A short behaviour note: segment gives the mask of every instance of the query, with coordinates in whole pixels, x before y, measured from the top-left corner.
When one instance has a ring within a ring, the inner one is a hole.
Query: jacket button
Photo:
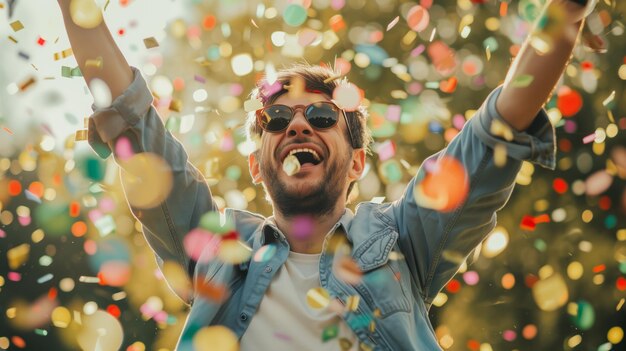
[[[268,273],[272,272],[272,267],[271,267],[268,265],[266,265],[264,270],[267,274]]]
[[[240,318],[242,321],[246,321],[248,318],[247,314],[243,313],[240,314]]]

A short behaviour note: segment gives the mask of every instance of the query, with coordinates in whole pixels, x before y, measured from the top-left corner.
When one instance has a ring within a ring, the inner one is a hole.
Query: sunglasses
[[[351,143],[354,148],[358,148],[355,144],[348,119],[344,111],[335,104],[329,101],[321,101],[312,103],[308,105],[300,105],[290,106],[279,104],[274,104],[266,106],[256,112],[258,125],[265,131],[271,133],[280,133],[287,129],[289,125],[294,118],[297,111],[301,110],[309,125],[318,130],[325,130],[334,127],[337,123],[339,119],[339,115],[342,114],[346,122],[347,128]]]

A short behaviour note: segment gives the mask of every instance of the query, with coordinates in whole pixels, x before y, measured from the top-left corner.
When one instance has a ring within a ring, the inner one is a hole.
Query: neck
[[[274,215],[277,226],[286,236],[288,243],[289,241],[291,251],[299,253],[312,254],[321,253],[324,241],[326,235],[339,220],[345,211],[345,206],[336,206],[331,212],[321,216],[303,215],[288,217],[277,211],[275,211]]]

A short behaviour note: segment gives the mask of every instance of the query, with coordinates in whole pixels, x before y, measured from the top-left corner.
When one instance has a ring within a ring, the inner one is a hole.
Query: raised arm
[[[584,4],[588,0],[550,0],[543,12],[533,31],[525,41],[519,53],[515,59],[508,73],[502,90],[497,100],[497,108],[503,118],[514,128],[519,131],[523,131],[530,126],[538,112],[546,101],[564,70],[570,57],[582,26],[585,10]],[[533,78],[530,84],[523,86],[514,83],[520,76],[529,76]]]
[[[85,80],[88,85],[93,78],[98,78],[104,81],[111,91],[112,99],[114,99],[123,93],[133,80],[133,73],[125,58],[114,41],[106,24],[103,20],[95,27],[89,29],[78,26],[72,19],[70,12],[70,6],[71,0],[58,0],[63,16],[65,26],[71,45],[73,52]],[[94,65],[87,65],[87,60],[95,60],[101,58],[102,65],[98,66]]]
[[[110,90],[112,99],[110,106],[98,106],[89,120],[88,142],[98,155],[105,158],[112,154],[121,171],[125,195],[133,214],[142,224],[143,234],[157,256],[157,261],[170,285],[179,296],[188,302],[192,299],[191,292],[180,278],[186,273],[191,277],[198,274],[195,259],[185,249],[184,239],[190,231],[198,226],[201,216],[210,211],[217,211],[217,207],[201,172],[188,161],[188,155],[182,144],[166,129],[160,116],[152,105],[153,97],[145,81],[138,70],[129,66],[113,39],[104,21],[93,23],[93,28],[86,28],[75,23],[76,18],[72,18],[70,0],[58,0],[74,55],[87,83],[97,78],[105,82]],[[88,64],[88,60],[102,63],[98,65]],[[100,10],[94,7],[96,16]]]

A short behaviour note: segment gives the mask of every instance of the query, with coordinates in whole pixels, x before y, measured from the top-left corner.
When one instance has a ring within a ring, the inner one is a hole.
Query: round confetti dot
[[[87,232],[87,225],[82,221],[78,221],[73,224],[71,228],[72,235],[76,236],[74,237],[79,237],[84,236]]]
[[[103,19],[101,10],[100,9],[94,0],[72,0],[70,3],[70,16],[73,22],[78,26],[87,29],[95,28],[101,23]]]
[[[547,278],[537,281],[532,288],[532,294],[539,308],[544,311],[553,311],[563,306],[567,301],[569,296],[567,286],[562,276],[558,274],[555,274]]]
[[[624,335],[624,330],[620,327],[616,326],[609,329],[609,330],[607,334],[607,338],[609,342],[615,345],[620,343],[623,339]]]
[[[418,4],[410,9],[407,15],[407,22],[409,27],[414,31],[419,32],[423,30],[428,26],[429,22],[429,14],[427,10],[423,7]]]
[[[62,328],[66,328],[70,323],[72,319],[71,320],[71,315],[70,311],[66,308],[62,306],[58,306],[52,311],[51,318],[52,322],[55,327]]]
[[[320,287],[310,289],[307,293],[306,296],[307,305],[314,310],[318,310],[326,308],[330,302],[330,296],[327,290],[321,287]]]
[[[307,17],[307,10],[299,4],[289,4],[285,9],[283,13],[283,18],[286,23],[291,26],[297,27],[301,25],[306,21]]]
[[[197,331],[193,337],[193,346],[195,351],[235,351],[239,350],[239,346],[238,339],[235,333],[225,326],[218,325],[216,326],[205,327]]]
[[[127,160],[120,162],[123,169],[121,176],[128,202],[133,206],[140,209],[146,209],[153,208],[161,204],[168,196],[172,188],[173,177],[168,163],[159,156],[151,153],[141,153],[133,156]]]
[[[516,332],[512,330],[505,330],[502,335],[504,340],[511,342],[515,340],[517,336]]]
[[[563,87],[558,91],[557,98],[557,106],[560,111],[564,117],[569,117],[573,116],[579,112],[583,105],[583,101],[581,95],[576,91],[567,87]]]
[[[77,340],[82,349],[87,350],[93,350],[110,351],[119,350],[122,344],[124,336],[121,324],[114,316],[102,310],[98,310],[90,315],[82,316],[82,328],[77,336]]]
[[[522,330],[522,335],[525,339],[530,340],[532,340],[536,336],[538,331],[536,326],[533,324],[527,324]]]
[[[468,194],[469,184],[467,173],[463,165],[457,160],[448,156],[443,156],[432,165],[431,169],[425,171],[426,174],[421,183],[417,184],[414,189],[414,196],[416,203],[420,206],[443,212],[448,212],[452,211],[462,204]]]
[[[276,245],[272,244],[268,244],[270,245],[265,245],[260,248],[257,251],[254,255],[253,260],[256,262],[267,262],[273,257],[277,250]]]
[[[222,240],[220,243],[218,252],[217,257],[222,261],[226,263],[233,264],[239,264],[247,261],[250,259],[252,250],[247,246],[238,240]]]
[[[219,238],[213,235],[209,232],[200,228],[196,228],[189,232],[183,239],[183,245],[188,256],[195,261],[207,262],[213,259],[217,253],[219,245]]]
[[[232,57],[231,63],[231,67],[236,76],[244,76],[252,72],[254,66],[252,58],[250,54],[244,53],[246,54],[239,54]]]
[[[20,182],[16,180],[10,180],[8,184],[8,192],[10,196],[16,196],[20,194],[22,190],[22,187]]]
[[[341,108],[347,111],[353,111],[357,110],[362,100],[362,96],[360,91],[358,87],[350,82],[346,84],[342,84],[335,88],[333,92],[333,99],[336,104]]]
[[[119,261],[107,261],[101,265],[98,275],[100,279],[100,284],[109,286],[120,287],[126,284],[129,280],[131,276],[131,270],[130,266],[127,262]]]
[[[556,178],[553,182],[553,187],[554,191],[558,193],[558,194],[562,194],[568,191],[568,184],[564,179],[560,178]]]
[[[473,286],[474,285],[478,284],[479,280],[479,274],[475,271],[468,271],[463,274],[463,279],[467,285]]]
[[[613,175],[609,174],[606,170],[599,170],[588,177],[585,182],[585,193],[590,196],[595,196],[599,195],[608,189],[611,185],[613,181]]]
[[[102,80],[98,78],[93,78],[89,83],[89,88],[92,95],[94,99],[94,105],[98,108],[103,109],[101,108],[106,108],[110,106],[112,101],[112,97],[111,92],[107,84]]]

